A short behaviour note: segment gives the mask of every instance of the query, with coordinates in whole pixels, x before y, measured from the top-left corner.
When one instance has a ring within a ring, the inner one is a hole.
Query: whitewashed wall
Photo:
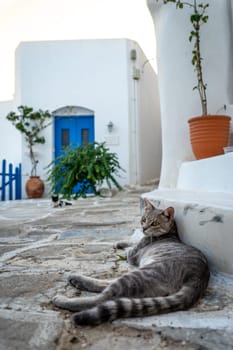
[[[182,162],[194,159],[192,153],[189,138],[189,132],[187,120],[191,117],[201,114],[201,108],[199,100],[198,92],[192,90],[196,83],[196,76],[191,65],[192,47],[188,40],[190,29],[189,15],[190,11],[186,6],[183,10],[176,10],[174,4],[163,4],[154,0],[147,0],[148,6],[150,10],[154,21],[157,41],[157,52],[159,84],[159,89],[161,108],[162,132],[162,147],[163,151],[162,166],[160,185],[161,188],[172,188],[176,187],[179,168]],[[216,0],[211,0],[209,10],[209,19],[207,24],[202,27],[201,32],[201,50],[203,59],[203,71],[204,79],[207,84],[208,109],[210,114],[215,113],[221,110],[224,104],[228,105],[232,103],[233,93],[233,64],[232,55],[233,51],[232,42],[231,0],[222,1]]]
[[[142,65],[147,59],[136,43],[126,39],[107,40],[50,41],[46,42],[25,42],[20,44],[16,53],[16,95],[17,105],[21,104],[52,111],[68,105],[85,107],[94,111],[95,115],[95,138],[97,142],[108,140],[110,150],[117,153],[122,166],[126,171],[119,180],[121,185],[143,183],[155,178],[159,177],[161,152],[160,140],[159,113],[159,102],[155,97],[157,93],[157,80],[156,75],[148,63],[142,73]],[[45,181],[47,176],[45,168],[51,161],[54,155],[53,124],[45,130],[46,144],[37,146],[37,153],[39,158],[38,173]],[[23,183],[27,180],[31,168],[26,147],[23,145],[21,158],[23,165]],[[136,82],[132,76],[132,69],[135,64],[140,72],[140,79]],[[130,59],[130,52],[132,48],[136,49],[138,54],[135,62]],[[107,125],[110,121],[114,122],[114,129],[111,135],[107,132]],[[4,127],[11,127],[8,121],[4,121]],[[21,140],[21,135],[17,136],[17,145]]]
[[[0,160],[5,159],[10,162],[16,166],[21,162],[22,145],[22,138],[20,134],[10,122],[6,120],[6,115],[12,110],[16,109],[17,105],[15,101],[0,102]]]
[[[160,111],[160,106],[158,92],[158,85],[157,76],[150,64],[150,60],[145,55],[138,45],[132,41],[128,41],[128,56],[132,50],[135,50],[137,54],[137,59],[130,62],[129,67],[129,104],[130,112],[129,110],[130,156],[129,162],[130,166],[130,173],[131,183],[144,184],[151,180],[159,180],[161,168],[161,134]],[[138,80],[134,78],[138,76]]]
[[[127,78],[126,41],[122,40],[87,40],[83,41],[62,41],[22,43],[18,49],[17,58],[20,67],[18,79],[21,103],[39,108],[47,109],[51,111],[67,105],[81,106],[94,110],[95,114],[95,141],[103,141],[107,130],[106,126],[110,120],[115,124],[115,132],[119,137],[119,143],[111,148],[117,152],[122,166],[127,172],[122,179],[122,183],[129,183],[128,166],[128,90]],[[42,178],[46,178],[43,168],[53,159],[53,124],[46,131],[48,141],[45,146],[47,150],[43,152],[43,156],[39,164]],[[23,162],[26,176],[28,175],[25,154],[23,154]]]

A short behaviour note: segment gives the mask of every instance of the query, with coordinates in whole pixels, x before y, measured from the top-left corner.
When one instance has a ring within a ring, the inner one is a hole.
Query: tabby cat
[[[94,296],[70,298],[58,295],[52,300],[55,306],[76,312],[73,317],[76,324],[83,325],[94,325],[120,318],[149,316],[161,313],[187,309],[193,305],[203,294],[208,285],[209,275],[208,263],[203,254],[197,249],[182,243],[179,239],[174,218],[174,209],[170,207],[164,210],[159,210],[153,207],[149,201],[145,199],[144,213],[141,219],[142,230],[145,236],[127,252],[127,261],[138,268],[114,280],[100,280],[76,274],[69,276],[69,283],[77,289],[101,293]],[[125,242],[119,242],[115,247],[120,249],[130,245]]]

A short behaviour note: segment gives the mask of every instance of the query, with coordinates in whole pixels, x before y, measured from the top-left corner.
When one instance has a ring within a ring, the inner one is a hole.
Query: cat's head
[[[150,203],[148,199],[145,198],[144,201],[145,206],[144,207],[144,212],[141,219],[141,224],[144,235],[153,237],[160,236],[166,234],[171,230],[174,225],[174,208],[172,207],[168,207],[167,209],[163,210],[157,209]]]

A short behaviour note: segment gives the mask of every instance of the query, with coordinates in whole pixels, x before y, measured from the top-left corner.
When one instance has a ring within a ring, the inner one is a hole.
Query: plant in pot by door
[[[45,137],[40,135],[41,131],[45,129],[50,123],[52,115],[47,111],[37,110],[39,111],[34,111],[33,108],[25,106],[18,106],[18,113],[12,112],[8,113],[6,117],[24,136],[25,141],[29,151],[29,156],[31,163],[31,172],[30,177],[26,183],[26,192],[29,198],[39,198],[43,196],[44,190],[44,183],[37,174],[37,166],[39,161],[36,156],[34,148],[35,144],[45,144]]]
[[[196,73],[197,81],[197,85],[192,89],[198,91],[202,109],[202,116],[194,117],[188,120],[190,131],[190,138],[192,149],[196,159],[200,159],[219,155],[224,153],[224,147],[228,146],[230,130],[230,117],[225,115],[218,115],[208,114],[206,91],[207,85],[204,83],[201,50],[200,32],[202,25],[206,24],[208,20],[207,10],[210,4],[206,3],[202,3],[195,0],[190,1],[172,0],[163,0],[163,4],[171,3],[175,3],[177,9],[183,9],[186,5],[193,11],[190,15],[191,29],[189,36],[189,41],[193,43],[192,56],[192,64]]]
[[[96,195],[101,195],[101,187],[105,181],[110,191],[112,188],[112,184],[119,190],[123,189],[117,180],[116,176],[120,170],[124,172],[119,163],[117,154],[113,153],[102,143],[93,142],[85,145],[74,147],[70,146],[64,149],[63,153],[50,164],[48,166],[48,180],[51,185],[51,191],[54,193],[60,193],[65,199],[77,199],[81,197],[85,198],[88,192],[90,191]]]

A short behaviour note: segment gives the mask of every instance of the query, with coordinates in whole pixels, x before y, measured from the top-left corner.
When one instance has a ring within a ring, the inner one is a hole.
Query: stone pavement
[[[114,242],[132,235],[134,231],[140,227],[140,193],[151,191],[151,187],[130,188],[110,198],[101,198],[91,197],[73,202],[73,205],[54,209],[48,199],[0,202],[0,350],[72,350],[77,349],[100,350],[112,350],[137,349],[152,350],[169,349],[174,350],[203,349],[220,350],[233,349],[233,280],[230,276],[213,273],[206,295],[192,310],[139,319],[121,320],[95,327],[75,327],[70,323],[70,312],[58,310],[49,302],[56,293],[64,293],[69,296],[77,295],[78,291],[67,285],[67,277],[71,271],[103,278],[116,276],[127,270],[127,264],[119,258],[113,247]]]

